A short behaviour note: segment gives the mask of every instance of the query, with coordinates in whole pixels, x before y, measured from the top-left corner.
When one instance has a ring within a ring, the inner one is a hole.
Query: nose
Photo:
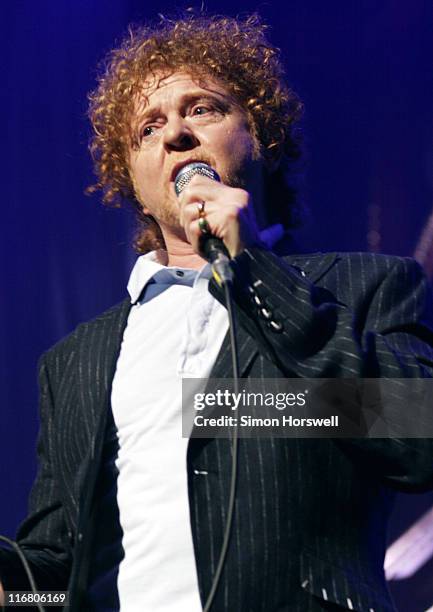
[[[199,145],[199,140],[185,120],[182,116],[177,115],[168,118],[164,130],[164,137],[163,139],[165,150],[183,151],[192,149]]]

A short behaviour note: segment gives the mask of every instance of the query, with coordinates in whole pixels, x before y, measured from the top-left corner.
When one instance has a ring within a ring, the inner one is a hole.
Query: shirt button
[[[178,277],[182,277],[184,276],[184,272],[180,270],[176,270],[176,274]]]

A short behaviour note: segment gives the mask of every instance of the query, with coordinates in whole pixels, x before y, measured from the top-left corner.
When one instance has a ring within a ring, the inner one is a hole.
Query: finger
[[[185,230],[186,235],[188,240],[196,253],[200,254],[200,247],[202,238],[204,234],[199,224],[200,220],[196,219],[190,223]]]
[[[240,207],[246,206],[248,202],[249,196],[247,192],[241,189],[229,187],[220,183],[215,182],[210,179],[205,179],[201,180],[204,177],[200,177],[200,182],[194,184],[190,183],[181,193],[179,199],[181,205],[200,201],[213,202],[218,201],[220,206],[227,204],[234,204]]]
[[[219,183],[207,177],[204,177],[200,175],[194,175],[190,181],[186,185],[182,190],[178,196],[179,202],[189,201],[189,198],[184,197],[190,193],[192,188],[195,188],[194,194],[197,188],[203,190],[210,188],[210,193],[208,189],[207,192],[212,194],[215,187],[219,185]]]
[[[235,214],[235,215],[239,214],[239,207],[232,205],[228,205],[222,208],[220,202],[212,202],[200,200],[201,201],[195,201],[188,203],[182,203],[180,211],[180,220],[182,225],[186,224],[202,216],[208,217],[210,215],[223,219],[227,215]],[[200,209],[202,209],[202,213],[200,215]]]
[[[206,206],[206,203],[202,201],[196,201],[198,202],[185,203],[181,206],[179,218],[182,225],[190,223],[201,216],[205,216],[214,209],[212,205]],[[199,212],[202,208],[202,213]]]

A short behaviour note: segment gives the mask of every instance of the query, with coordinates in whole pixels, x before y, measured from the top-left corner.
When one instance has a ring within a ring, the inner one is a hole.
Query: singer
[[[373,254],[317,253],[302,255],[290,252],[288,238],[299,217],[290,172],[301,152],[297,128],[303,105],[286,83],[278,51],[268,40],[258,17],[242,19],[189,15],[131,31],[120,47],[112,52],[89,101],[94,134],[91,145],[99,189],[106,204],[131,203],[140,221],[134,245],[140,255],[130,275],[126,300],[92,321],[81,325],[40,359],[41,422],[38,474],[31,493],[29,514],[16,535],[40,590],[70,590],[71,611],[197,612],[205,607],[212,587],[226,526],[232,459],[229,439],[189,440],[181,437],[181,378],[232,378],[225,297],[205,258],[207,241],[213,238],[230,257],[241,376],[259,379],[293,377],[431,377],[433,373],[432,303],[427,281],[413,260]],[[266,439],[239,439],[238,474],[234,516],[225,563],[210,608],[213,612],[311,612],[319,610],[395,611],[386,586],[383,568],[386,526],[395,490],[424,491],[433,485],[433,442],[425,439]],[[0,575],[4,590],[30,589],[16,552],[0,550]],[[273,225],[283,230],[271,240],[263,233]]]

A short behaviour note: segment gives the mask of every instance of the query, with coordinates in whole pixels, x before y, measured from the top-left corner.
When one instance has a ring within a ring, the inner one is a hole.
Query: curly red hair
[[[189,72],[193,77],[210,76],[221,82],[235,97],[247,115],[251,132],[258,139],[263,157],[276,163],[278,169],[266,178],[267,216],[269,223],[282,223],[286,228],[295,227],[298,217],[295,201],[295,192],[288,179],[288,171],[292,162],[300,157],[299,131],[297,126],[302,110],[302,104],[298,97],[285,83],[283,69],[278,50],[267,41],[265,34],[267,28],[255,14],[243,20],[227,17],[188,14],[182,18],[173,20],[163,18],[158,25],[132,28],[120,47],[111,51],[106,60],[96,88],[89,96],[90,103],[89,114],[93,129],[90,148],[98,181],[88,191],[102,190],[104,204],[119,206],[126,200],[134,204],[139,220],[139,228],[134,245],[140,254],[164,245],[159,227],[151,217],[144,215],[141,204],[136,199],[129,169],[130,128],[134,112],[134,102],[144,80],[157,72],[168,74],[180,70]]]

